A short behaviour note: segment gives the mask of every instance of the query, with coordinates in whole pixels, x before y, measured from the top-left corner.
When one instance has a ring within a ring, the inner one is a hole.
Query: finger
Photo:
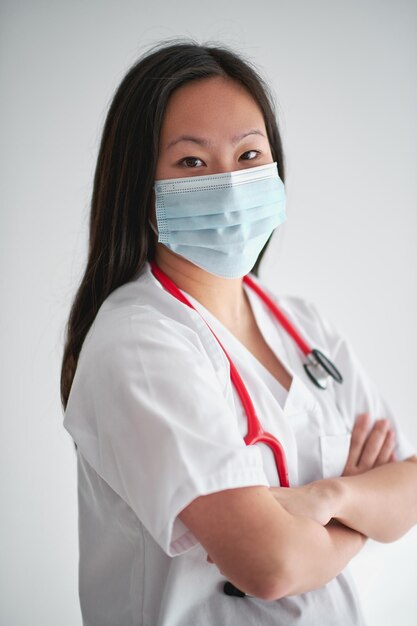
[[[377,457],[375,464],[376,466],[381,465],[388,463],[392,454],[394,450],[395,444],[395,430],[389,429],[387,433],[383,444]]]
[[[363,470],[372,468],[373,467],[384,442],[387,432],[389,429],[389,421],[385,419],[381,419],[376,421],[366,441],[361,454],[358,465],[359,469]]]
[[[397,456],[395,450],[394,450],[390,456],[388,463],[389,462],[396,462],[397,460]]]
[[[356,420],[352,431],[350,447],[346,465],[350,467],[356,467],[359,461],[365,441],[366,441],[370,428],[370,417],[368,413],[362,413],[364,414],[359,414]]]

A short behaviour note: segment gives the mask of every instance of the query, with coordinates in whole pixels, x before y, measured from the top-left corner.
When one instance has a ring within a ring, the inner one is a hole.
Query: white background
[[[251,2],[232,0],[156,2],[93,0],[83,2],[3,0],[1,7],[1,224],[1,466],[0,623],[9,626],[80,626],[77,583],[78,550],[75,452],[69,434],[63,429],[59,393],[59,375],[64,326],[85,260],[90,196],[98,144],[108,104],[123,75],[139,54],[161,38],[184,36],[221,41],[246,54],[261,67],[276,96],[287,164],[288,225],[275,234],[260,275],[275,291],[306,296],[350,338],[365,365],[397,413],[406,434],[417,448],[417,425],[415,404],[417,336],[416,260],[417,140],[417,3],[412,0],[278,0]],[[390,545],[371,544],[353,564],[369,626],[416,625],[417,605],[416,581],[417,529]]]

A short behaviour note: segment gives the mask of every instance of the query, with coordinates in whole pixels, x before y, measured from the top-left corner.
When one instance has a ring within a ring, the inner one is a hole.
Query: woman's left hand
[[[279,503],[291,514],[298,516],[310,518],[324,526],[329,522],[337,508],[337,500],[338,496],[337,479],[325,479],[310,483],[300,487],[285,488],[279,487],[270,487],[271,492]]]
[[[371,425],[371,419],[368,413],[359,414],[353,427],[350,447],[348,457],[343,471],[342,476],[354,476],[370,470],[381,465],[395,461],[396,459],[394,450],[395,446],[395,432],[388,419],[378,419]]]

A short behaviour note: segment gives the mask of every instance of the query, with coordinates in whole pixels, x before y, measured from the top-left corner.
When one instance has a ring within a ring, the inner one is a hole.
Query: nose
[[[237,169],[244,169],[248,166],[244,162],[240,168],[235,159],[231,156],[224,155],[220,155],[211,159],[210,168],[204,173],[209,174],[215,174],[226,173],[239,170]]]

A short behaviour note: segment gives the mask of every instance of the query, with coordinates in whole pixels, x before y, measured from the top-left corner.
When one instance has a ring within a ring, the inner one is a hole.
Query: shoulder
[[[83,348],[90,350],[102,347],[109,348],[113,343],[115,347],[121,342],[127,340],[146,344],[151,338],[155,341],[165,341],[168,335],[171,339],[180,338],[194,338],[197,333],[198,327],[196,313],[179,302],[164,290],[150,272],[149,266],[147,263],[138,276],[133,280],[119,287],[108,296],[100,308],[86,337]]]
[[[106,298],[99,310],[84,341],[77,366],[76,379],[86,382],[100,378],[113,376],[117,379],[122,376],[133,375],[140,370],[147,371],[149,375],[156,375],[156,369],[168,368],[174,374],[172,366],[176,362],[183,372],[198,366],[202,371],[213,370],[219,375],[222,381],[226,375],[226,362],[209,331],[204,326],[198,313],[183,304],[164,290],[151,273],[148,263],[134,280],[119,287]]]

